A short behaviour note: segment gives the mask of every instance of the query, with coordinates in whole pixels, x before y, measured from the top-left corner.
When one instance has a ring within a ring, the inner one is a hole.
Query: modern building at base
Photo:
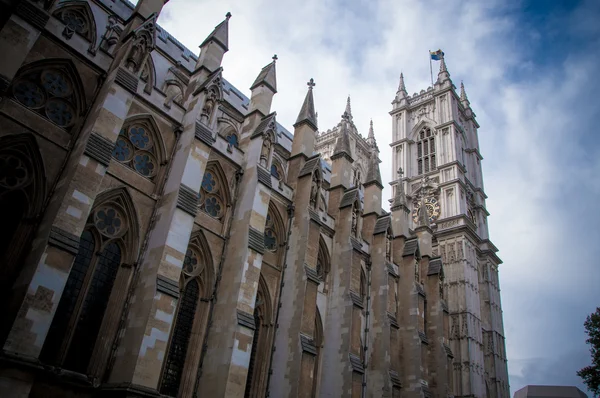
[[[515,392],[514,398],[587,398],[586,394],[578,388],[573,386],[557,386],[535,385],[529,385]]]
[[[196,397],[509,397],[498,279],[499,260],[488,237],[476,121],[463,88],[458,95],[443,62],[435,87],[409,97],[402,79],[391,109],[393,168],[404,170],[394,182],[390,213],[383,210],[379,152],[372,124],[365,139],[353,121],[350,99],[337,127],[319,133],[311,78],[292,133],[279,123],[270,103],[277,91],[276,57],[258,73],[248,98],[226,80],[221,62],[228,49],[229,13],[202,43],[198,57],[155,23],[165,0],[139,0],[135,6],[123,0],[55,1],[4,0],[0,5],[0,210],[3,216],[0,244],[1,321],[0,388],[3,397]]]

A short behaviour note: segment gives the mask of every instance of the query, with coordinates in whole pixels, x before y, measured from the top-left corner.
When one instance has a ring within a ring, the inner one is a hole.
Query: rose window
[[[10,189],[18,188],[27,185],[29,178],[29,173],[25,164],[18,157],[8,154],[0,158],[0,186]]]
[[[48,69],[40,71],[34,72],[22,77],[17,78],[13,87],[13,94],[15,99],[26,107],[36,111],[58,126],[66,128],[74,124],[77,113],[76,108],[73,104],[77,103],[74,97],[73,84],[66,74],[56,69]]]
[[[116,209],[112,207],[103,207],[97,211],[94,216],[94,221],[95,225],[102,234],[106,236],[111,237],[117,236],[124,226],[123,217],[120,212]]]
[[[196,276],[202,273],[204,268],[202,263],[200,262],[199,257],[195,250],[188,248],[185,257],[183,265],[183,271],[186,275],[191,276]]]
[[[116,160],[126,165],[145,177],[151,178],[155,176],[157,172],[158,164],[156,158],[152,136],[146,126],[139,124],[133,124],[122,129],[116,142],[112,155]]]

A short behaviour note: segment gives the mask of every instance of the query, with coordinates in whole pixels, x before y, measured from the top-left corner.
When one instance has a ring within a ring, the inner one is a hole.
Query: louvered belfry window
[[[198,284],[195,280],[191,280],[187,285],[182,295],[179,309],[163,374],[163,379],[160,394],[176,397],[178,393],[186,357],[188,349],[188,345],[192,331],[193,323],[199,297],[199,288]]]
[[[417,154],[418,170],[418,174],[424,174],[430,172],[436,168],[436,155],[435,142],[433,134],[430,128],[424,128],[419,134],[417,145]]]

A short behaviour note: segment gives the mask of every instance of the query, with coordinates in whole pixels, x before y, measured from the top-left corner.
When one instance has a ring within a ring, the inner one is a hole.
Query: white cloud
[[[490,220],[490,235],[505,262],[501,274],[510,373],[515,375],[513,390],[531,381],[517,377],[527,361],[552,357],[556,345],[581,352],[584,342],[581,325],[586,314],[599,305],[597,260],[599,256],[597,199],[600,192],[598,142],[590,133],[593,117],[599,115],[594,89],[600,88],[596,80],[599,55],[584,60],[576,52],[548,65],[541,65],[527,53],[545,39],[543,28],[525,28],[517,17],[519,3],[507,6],[501,1],[426,1],[390,0],[347,2],[313,0],[295,1],[262,0],[253,2],[176,0],[167,3],[159,23],[191,49],[195,49],[229,10],[234,15],[230,21],[230,49],[223,62],[226,78],[248,95],[248,88],[262,67],[277,53],[278,92],[273,103],[279,121],[291,129],[306,91],[305,81],[316,78],[315,99],[321,130],[333,127],[339,121],[347,95],[351,94],[354,120],[364,136],[372,117],[382,159],[381,171],[384,181],[392,180],[391,155],[388,145],[391,135],[390,103],[397,89],[399,72],[403,70],[410,94],[430,86],[428,49],[444,49],[451,76],[457,86],[463,78],[473,108],[481,125],[480,140]],[[559,24],[561,29],[572,30],[580,37],[599,36],[589,1]],[[551,382],[538,373],[536,382]],[[564,372],[576,372],[569,367]]]

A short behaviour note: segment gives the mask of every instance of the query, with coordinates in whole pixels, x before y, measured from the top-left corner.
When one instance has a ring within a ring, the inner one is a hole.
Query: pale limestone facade
[[[319,134],[311,80],[292,133],[279,123],[270,103],[277,91],[276,57],[260,71],[248,98],[224,78],[221,62],[228,49],[229,14],[206,38],[197,57],[155,23],[165,0],[140,0],[135,7],[124,0],[55,1],[4,1],[0,5],[0,206],[3,217],[0,253],[2,320],[0,324],[0,395],[10,397],[116,396],[157,397],[387,397],[506,396],[508,390],[497,273],[498,263],[484,224],[475,225],[464,214],[475,214],[486,223],[480,170],[473,182],[464,176],[465,161],[451,151],[460,138],[448,138],[432,180],[422,180],[412,158],[401,153],[417,151],[410,131],[429,125],[435,137],[461,127],[469,161],[478,162],[475,122],[465,97],[460,102],[448,77],[441,73],[432,98],[454,104],[442,118],[419,116],[419,123],[398,121],[403,117],[413,121],[417,103],[401,89],[394,103],[394,166],[408,171],[395,185],[391,213],[383,210],[378,147],[371,127],[365,139],[353,123],[350,100],[338,126]],[[424,211],[412,221],[413,202],[432,207],[432,219]]]

